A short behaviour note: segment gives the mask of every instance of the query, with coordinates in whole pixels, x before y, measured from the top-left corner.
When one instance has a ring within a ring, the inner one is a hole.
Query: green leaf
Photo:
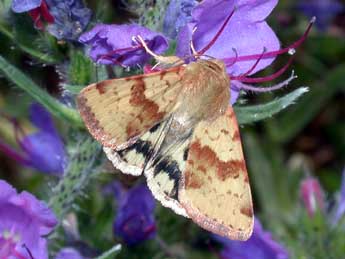
[[[121,248],[121,244],[118,244],[116,245],[109,250],[105,252],[101,255],[94,259],[111,259],[115,258],[114,255],[116,255],[120,251],[122,247]]]
[[[10,28],[1,23],[0,24],[0,32],[13,42],[13,44],[19,48],[22,51],[28,54],[41,62],[51,64],[55,64],[61,61],[61,56],[58,52],[56,48],[56,41],[51,40],[52,36],[48,35],[44,33],[37,35],[37,33],[32,27],[31,23],[28,23],[27,20],[20,15],[13,16],[15,21]]]
[[[234,108],[237,118],[239,124],[245,124],[254,122],[262,120],[271,117],[275,114],[279,112],[292,104],[294,104],[296,100],[300,97],[305,93],[309,91],[307,87],[301,87],[286,95],[280,98],[270,102],[264,104],[248,106],[234,106]]]
[[[282,142],[287,142],[299,133],[320,111],[329,101],[335,93],[344,88],[344,78],[345,64],[342,64],[328,73],[324,80],[313,85],[309,94],[290,109],[289,112],[283,114],[268,124],[268,130],[271,136],[275,141]]]
[[[55,116],[62,119],[66,120],[74,126],[79,127],[85,127],[77,111],[62,104],[55,99],[42,89],[33,81],[22,72],[6,60],[0,55],[0,72],[8,79],[16,85],[27,93],[46,108]]]

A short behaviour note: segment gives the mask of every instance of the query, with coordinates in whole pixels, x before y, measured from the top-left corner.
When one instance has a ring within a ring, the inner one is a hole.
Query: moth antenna
[[[139,41],[139,42],[148,54],[149,54],[157,60],[159,61],[161,58],[162,57],[156,54],[148,48],[147,44],[146,43],[143,38],[139,35],[137,35],[135,39],[138,41]]]
[[[194,27],[192,31],[192,35],[190,43],[190,47],[192,51],[192,56],[196,57],[200,55],[199,54],[196,50],[193,43],[193,36],[195,32],[197,29],[197,27]]]
[[[170,56],[166,57],[155,54],[152,50],[150,50],[143,38],[139,35],[137,35],[135,39],[139,42],[148,54],[155,58],[158,62],[155,66],[157,66],[163,63],[164,64],[171,64],[180,63],[184,64],[184,61],[178,57],[174,56]]]

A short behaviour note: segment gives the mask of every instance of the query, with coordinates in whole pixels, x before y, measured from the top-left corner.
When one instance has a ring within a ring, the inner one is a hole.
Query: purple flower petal
[[[272,239],[271,234],[263,230],[263,229],[258,219],[255,219],[253,235],[246,241],[233,241],[229,239],[215,235],[212,236],[218,241],[223,244],[223,249],[221,252],[221,258],[228,259],[279,259],[288,259],[289,257],[287,250],[281,245]]]
[[[147,186],[142,184],[143,185],[138,185],[124,192],[124,190],[120,185],[115,188],[120,187],[120,190],[116,191],[118,196],[118,208],[116,218],[114,224],[114,229],[115,235],[120,236],[127,245],[135,245],[145,240],[153,238],[156,232],[156,227],[154,217],[155,200]]]
[[[48,25],[48,31],[58,39],[73,40],[77,40],[80,35],[85,29],[91,19],[92,13],[90,9],[86,8],[82,0],[46,0],[50,12],[54,18],[54,23]]]
[[[235,87],[231,87],[230,90],[231,97],[230,98],[230,104],[233,105],[237,100],[239,96],[240,92],[240,90],[239,89]],[[236,81],[232,81],[234,82],[231,82],[231,84],[236,85]]]
[[[47,244],[45,238],[42,236],[49,234],[53,229],[57,223],[55,216],[45,203],[36,199],[34,196],[29,193],[25,192],[19,194],[6,182],[0,179],[0,188],[1,192],[0,205],[0,233],[3,233],[0,237],[0,247],[4,247],[5,245],[10,248],[4,251],[0,249],[0,258],[18,258],[13,253],[21,254],[23,258],[28,258],[28,250],[35,259],[48,259]],[[10,237],[6,239],[2,238],[4,233]]]
[[[168,47],[168,43],[163,35],[152,31],[144,27],[135,24],[127,25],[112,25],[98,24],[90,31],[80,36],[79,41],[90,46],[89,55],[94,61],[103,64],[120,64],[126,66],[133,66],[139,64],[143,64],[149,60],[150,56],[133,38],[137,36],[141,36],[152,51],[158,54],[163,53]]]
[[[41,5],[42,0],[12,0],[12,4],[11,9],[12,7],[13,12],[17,13],[21,13],[29,11],[38,7]]]
[[[7,201],[10,197],[14,196],[17,193],[15,188],[14,188],[10,185],[5,182],[6,181],[0,180],[0,204]]]
[[[43,106],[37,103],[34,103],[30,106],[29,111],[29,117],[31,122],[39,129],[43,131],[49,132],[52,134],[57,134],[53,121],[51,116]]]
[[[175,38],[180,29],[181,28],[186,25],[186,23],[191,21],[192,19],[191,12],[194,6],[195,6],[199,3],[198,2],[194,0],[171,0],[166,10],[165,15],[163,26],[163,33],[171,38]]]
[[[25,151],[31,166],[42,172],[48,173],[56,175],[62,175],[67,166],[67,156],[63,144],[61,140],[58,136],[54,135],[44,132],[38,132],[25,137],[21,141],[22,147]]]

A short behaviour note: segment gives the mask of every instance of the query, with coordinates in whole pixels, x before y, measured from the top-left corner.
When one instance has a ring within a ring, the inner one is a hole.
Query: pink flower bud
[[[308,177],[301,182],[300,191],[301,197],[310,217],[313,217],[316,211],[319,210],[323,210],[324,208],[324,194],[321,186],[319,182],[316,178],[310,177]]]

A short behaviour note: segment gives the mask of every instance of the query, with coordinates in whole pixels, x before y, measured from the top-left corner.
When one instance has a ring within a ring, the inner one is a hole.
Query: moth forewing
[[[184,66],[170,68],[164,71],[118,79],[112,79],[92,84],[82,90],[77,99],[77,103],[81,116],[90,132],[102,145],[113,149],[120,150],[129,146],[135,142],[137,138],[143,134],[159,122],[165,119],[172,111],[174,107],[181,88],[180,80],[183,74]]]

